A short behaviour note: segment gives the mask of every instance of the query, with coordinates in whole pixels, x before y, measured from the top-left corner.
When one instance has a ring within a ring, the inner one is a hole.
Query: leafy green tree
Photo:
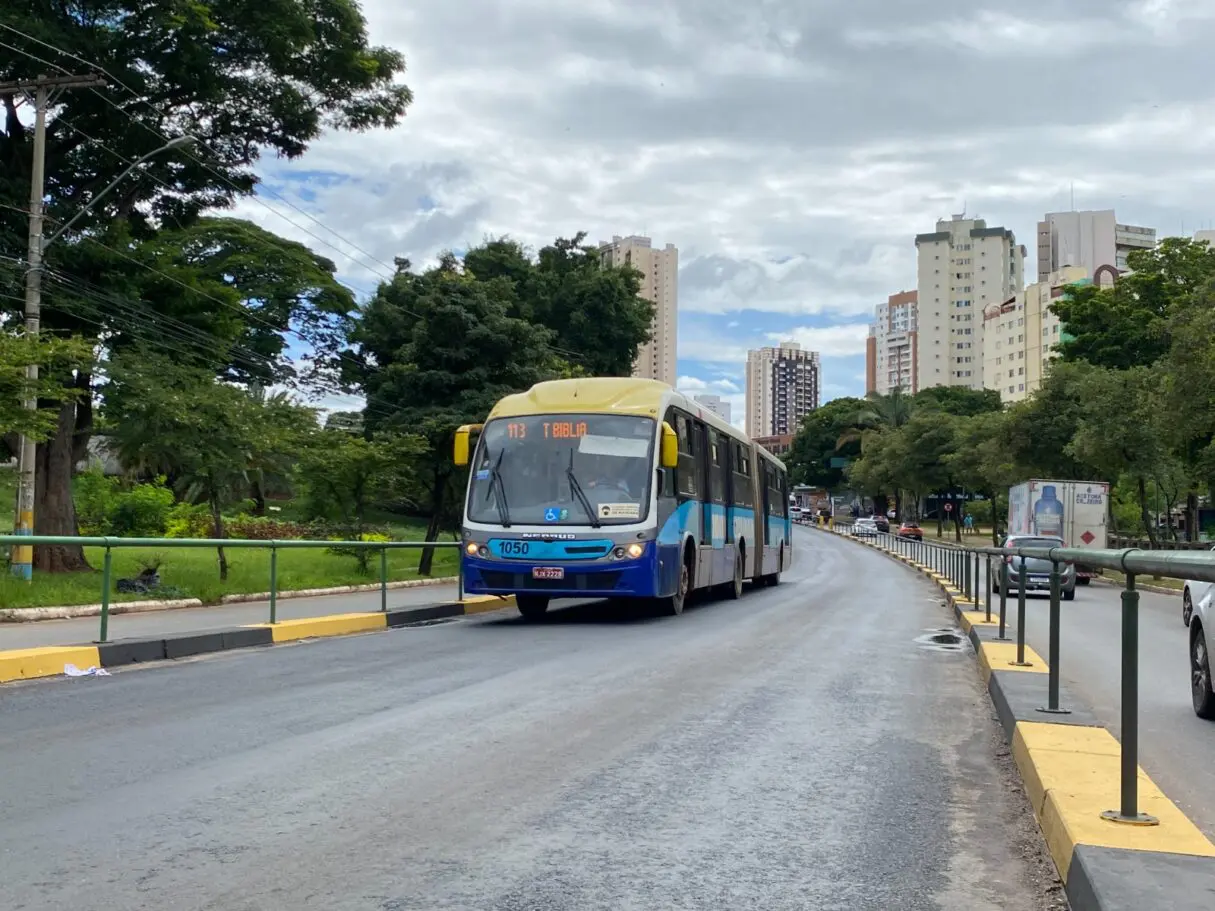
[[[1058,347],[1063,360],[1073,362],[1082,361],[1100,367],[1123,369],[1154,364],[1170,349],[1169,320],[1178,306],[1215,277],[1215,252],[1206,244],[1179,237],[1167,237],[1151,250],[1136,250],[1128,255],[1129,273],[1119,276],[1112,288],[1101,288],[1091,285],[1071,285],[1067,293],[1052,304],[1052,309],[1063,322],[1066,332]]]
[[[1136,367],[1125,370],[1089,367],[1080,372],[1076,388],[1083,410],[1073,438],[1067,447],[1071,455],[1093,468],[1109,481],[1115,481],[1124,473],[1133,480],[1137,492],[1143,525],[1154,548],[1157,544],[1154,523],[1150,517],[1147,492],[1147,483],[1172,457],[1163,439],[1160,400],[1160,371],[1145,367]]]
[[[855,398],[845,397],[830,401],[811,412],[803,420],[793,439],[786,461],[793,483],[837,489],[845,480],[845,466],[832,466],[832,459],[852,460],[860,455],[860,438],[853,439],[849,435],[855,426],[855,418],[865,406],[865,401]],[[840,440],[849,437],[841,446]]]
[[[45,403],[62,403],[74,401],[80,395],[77,390],[65,387],[58,379],[60,373],[91,364],[93,353],[90,345],[85,340],[44,335],[36,338],[10,332],[0,332],[0,437],[4,437],[12,456],[17,456],[16,436],[25,435],[43,441],[56,429],[56,412],[47,408],[29,410],[23,406],[27,398],[33,397]],[[26,377],[27,367],[39,365],[40,375],[36,381]]]
[[[215,379],[213,371],[174,363],[165,356],[145,351],[131,351],[115,359],[107,368],[114,385],[107,389],[105,408],[110,442],[122,463],[133,472],[170,477],[185,500],[207,504],[212,520],[212,537],[219,539],[226,537],[222,508],[244,497],[254,465],[273,453],[299,445],[299,427],[316,424],[315,411],[297,407],[290,425],[241,388]],[[220,579],[226,581],[229,565],[222,545],[217,548]]]
[[[365,20],[355,0],[272,0],[254,5],[217,0],[149,4],[132,0],[82,0],[68,5],[16,0],[5,7],[5,41],[29,52],[0,54],[0,81],[31,78],[53,69],[35,57],[78,70],[93,64],[106,71],[106,89],[67,92],[57,99],[49,117],[46,156],[48,218],[53,226],[75,216],[134,161],[186,132],[199,137],[202,148],[158,153],[92,207],[68,235],[48,249],[44,326],[110,339],[115,322],[127,322],[126,332],[169,335],[168,323],[156,317],[167,300],[176,304],[166,318],[218,333],[225,341],[224,294],[190,294],[196,279],[171,272],[182,284],[141,276],[130,247],[153,238],[159,226],[188,229],[203,211],[224,207],[253,192],[258,180],[253,169],[263,152],[297,159],[325,129],[363,130],[397,124],[412,98],[398,78],[405,64],[399,52],[369,44]],[[58,410],[56,431],[40,449],[36,530],[39,534],[74,535],[71,473],[92,428],[91,372],[61,374],[61,382],[79,393],[79,407],[69,404]],[[23,251],[33,137],[14,95],[0,95],[0,253],[17,256]],[[81,548],[37,548],[36,566],[49,571],[88,569]],[[234,370],[251,370],[264,350],[237,325],[234,333],[253,353],[231,363]],[[110,298],[153,302],[152,312],[133,317]],[[303,332],[325,332],[302,321]],[[266,300],[269,315],[281,300]],[[175,348],[192,347],[180,337]]]
[[[417,437],[383,436],[370,440],[339,430],[326,430],[316,436],[300,455],[296,471],[302,496],[305,519],[323,520],[340,525],[344,530],[343,535],[360,541],[367,530],[367,511],[376,503],[392,497],[409,481],[411,468],[417,457],[425,451],[425,441]],[[367,571],[368,551],[361,549],[355,552],[361,571]]]
[[[915,402],[901,388],[897,388],[884,395],[876,392],[868,393],[863,404],[852,417],[850,427],[842,433],[838,441],[839,445],[860,440],[866,430],[896,430],[910,421],[915,408]]]
[[[983,495],[992,505],[993,545],[1000,544],[999,526],[1006,523],[1007,489],[1022,480],[1012,459],[1007,441],[1009,419],[1006,412],[993,411],[974,415],[958,421],[954,449],[943,458],[958,483]]]
[[[1080,386],[1086,371],[1085,365],[1055,361],[1040,386],[1028,399],[1008,408],[1004,438],[1008,453],[1022,480],[1033,477],[1085,480],[1102,480],[1100,472],[1075,456],[1069,446],[1085,410]]]
[[[998,390],[983,389],[977,390],[966,387],[948,386],[935,386],[922,390],[911,398],[914,409],[925,409],[944,413],[960,417],[967,417],[1002,411],[1001,397]]]
[[[529,388],[534,383],[568,374],[569,366],[551,351],[552,331],[508,315],[508,304],[490,293],[492,286],[462,272],[450,253],[434,268],[420,275],[410,271],[403,260],[393,281],[382,284],[364,309],[351,338],[358,347],[351,359],[363,365],[349,377],[361,386],[367,398],[366,424],[369,432],[423,436],[427,449],[415,460],[415,471],[427,494],[422,507],[430,517],[426,539],[433,542],[452,515],[451,502],[466,480],[466,471],[457,471],[452,461],[453,434],[459,425],[482,422],[495,403],[503,396]],[[433,549],[423,550],[418,572],[428,576],[433,561]]]

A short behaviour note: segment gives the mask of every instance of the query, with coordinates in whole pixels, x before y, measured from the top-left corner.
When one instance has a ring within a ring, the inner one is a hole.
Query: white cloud
[[[839,357],[864,354],[868,335],[868,323],[830,326],[826,327],[802,327],[779,333],[770,333],[768,337],[774,345],[787,340],[798,342],[803,349],[819,352],[822,357]]]

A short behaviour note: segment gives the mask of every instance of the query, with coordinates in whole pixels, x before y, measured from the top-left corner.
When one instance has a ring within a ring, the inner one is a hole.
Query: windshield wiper
[[[500,522],[503,527],[511,527],[509,510],[499,469],[505,455],[505,448],[503,448],[495,462],[490,468],[490,483],[487,490],[487,500],[490,495],[494,495]]]
[[[599,528],[602,524],[589,500],[586,496],[573,470],[573,462],[574,450],[570,449],[570,461],[567,471],[567,477],[572,491],[588,515],[592,527]]]

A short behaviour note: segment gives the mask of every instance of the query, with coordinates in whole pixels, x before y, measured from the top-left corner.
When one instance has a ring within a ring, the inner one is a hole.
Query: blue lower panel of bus
[[[557,564],[514,559],[509,561],[464,557],[464,589],[471,594],[500,594],[535,593],[555,598],[604,597],[654,597],[658,592],[657,550],[651,543],[641,558],[616,560],[591,565],[584,563],[562,563],[563,579],[536,578],[533,569],[551,570],[557,568]]]

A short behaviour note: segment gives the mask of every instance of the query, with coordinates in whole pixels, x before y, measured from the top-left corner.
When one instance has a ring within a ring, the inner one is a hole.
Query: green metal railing
[[[102,586],[99,643],[108,641],[113,550],[124,548],[195,548],[270,549],[269,590],[269,623],[277,624],[278,580],[278,554],[279,550],[337,548],[380,552],[380,610],[386,613],[388,602],[388,572],[387,555],[389,550],[454,549],[462,547],[461,542],[429,542],[281,540],[103,537],[0,535],[0,546],[19,546],[64,545],[103,548]],[[457,599],[463,599],[462,560],[457,571]]]
[[[1073,563],[1122,573],[1126,579],[1121,596],[1121,731],[1120,808],[1101,814],[1110,821],[1139,825],[1155,825],[1159,820],[1138,810],[1139,676],[1139,593],[1135,580],[1140,575],[1215,583],[1215,555],[1208,552],[1164,551],[1140,549],[1102,550],[1066,547],[972,547],[942,542],[925,542],[880,532],[873,536],[884,549],[901,554],[945,577],[977,611],[979,607],[979,586],[985,588],[986,620],[992,622],[993,562],[999,567],[999,641],[1010,641],[1006,633],[1007,596],[1010,582],[1009,559],[1014,556],[1051,562],[1049,622],[1048,703],[1038,711],[1062,715],[1070,712],[1060,706],[1060,681],[1062,566]],[[1023,558],[1017,572],[1016,666],[1027,667],[1025,650],[1027,571]],[[838,534],[852,536],[851,523],[836,528]]]

